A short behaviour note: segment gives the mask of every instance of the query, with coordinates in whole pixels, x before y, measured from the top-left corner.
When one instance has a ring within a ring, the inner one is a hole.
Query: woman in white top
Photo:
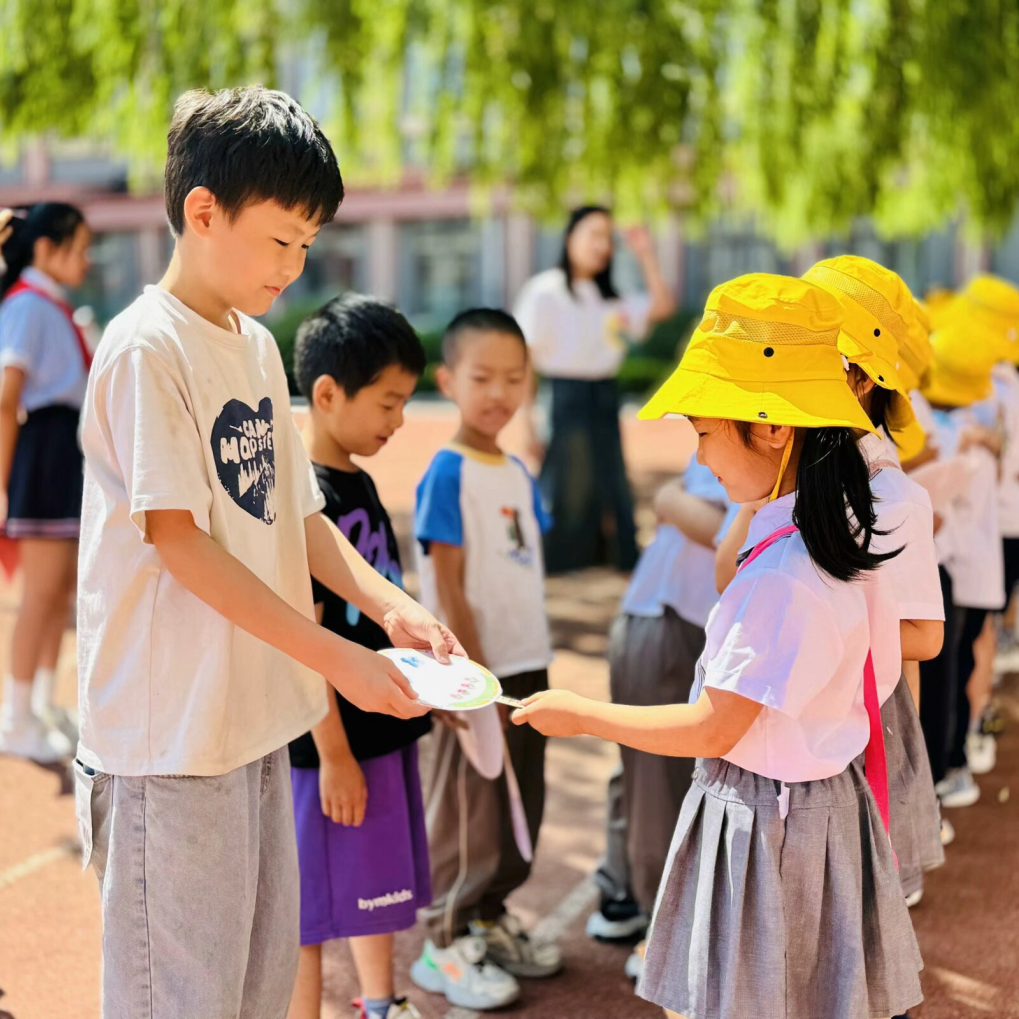
[[[699,435],[698,458],[713,470],[734,503],[770,498],[751,523],[747,555],[710,615],[691,704],[642,707],[598,703],[558,689],[532,698],[513,718],[553,735],[593,734],[653,753],[701,757],[678,823],[656,906],[639,993],[679,1016],[715,1019],[787,1019],[790,1015],[869,1019],[900,1014],[920,1001],[920,959],[888,836],[888,786],[879,705],[891,695],[900,675],[899,624],[893,593],[879,566],[896,552],[876,554],[869,548],[876,521],[867,468],[852,430],[874,431],[848,386],[837,342],[842,313],[834,297],[807,281],[756,273],[716,288],[680,366],[640,416],[688,415]]]
[[[76,436],[92,353],[72,316],[65,289],[80,286],[88,270],[91,233],[79,209],[62,203],[40,203],[9,220],[2,248],[4,267],[0,280],[0,527],[7,539],[17,542],[25,587],[14,631],[0,717],[0,751],[45,762],[70,756],[77,738],[73,718],[52,704],[53,677],[74,584],[83,483],[83,459]]]
[[[609,561],[625,571],[633,568],[637,558],[633,510],[620,439],[617,376],[629,345],[644,340],[650,325],[671,315],[676,304],[661,275],[650,236],[644,228],[630,231],[626,237],[642,268],[649,294],[619,296],[612,281],[613,223],[608,209],[589,205],[573,211],[567,225],[560,265],[528,280],[519,296],[514,313],[526,336],[536,372],[550,381],[552,392],[551,435],[541,474],[541,487],[555,524],[545,537],[546,569],[552,574]]]

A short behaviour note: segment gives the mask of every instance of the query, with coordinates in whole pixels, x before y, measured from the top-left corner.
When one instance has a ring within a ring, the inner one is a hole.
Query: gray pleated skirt
[[[922,962],[881,818],[864,776],[862,756],[832,779],[789,785],[789,814],[780,818],[777,783],[719,759],[699,761],[678,822],[658,898],[638,994],[692,1019],[871,1019],[902,1013],[922,1000],[919,976]]]
[[[893,694],[882,707],[881,715],[884,727],[889,781],[890,837],[898,860],[900,880],[904,895],[910,895],[923,888],[923,871],[942,865],[945,858],[940,835],[940,811],[921,725],[904,675],[897,685]]]

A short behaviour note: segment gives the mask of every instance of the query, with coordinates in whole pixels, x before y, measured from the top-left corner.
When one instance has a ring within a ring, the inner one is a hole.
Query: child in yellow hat
[[[897,553],[873,551],[875,516],[868,469],[853,432],[874,430],[848,385],[837,341],[843,313],[838,301],[815,284],[787,277],[754,273],[715,288],[679,367],[640,416],[687,415],[699,435],[698,455],[736,503],[769,499],[753,519],[741,568],[711,613],[690,704],[638,707],[595,702],[559,689],[531,698],[512,720],[554,735],[594,734],[650,753],[701,758],[681,813],[657,904],[638,993],[678,1016],[740,1019],[750,1015],[836,1015],[849,1019],[898,1014],[920,1001],[919,957],[887,833],[888,784],[879,709],[899,680],[901,653],[895,595],[880,566]]]
[[[951,640],[940,658],[921,670],[925,696],[920,705],[933,775],[943,807],[968,807],[981,795],[966,758],[966,742],[971,712],[966,690],[974,668],[974,642],[980,638],[989,612],[1001,609],[1005,599],[1003,554],[998,521],[998,459],[1001,449],[998,408],[993,398],[993,369],[1002,352],[1000,341],[961,307],[943,312],[932,338],[933,358],[922,392],[932,409],[932,421],[941,464],[962,469],[949,499],[938,511],[943,521],[937,535],[939,558],[951,582],[945,596],[955,607]]]
[[[839,301],[845,314],[838,347],[849,362],[849,382],[879,434],[866,433],[858,442],[870,468],[878,524],[873,546],[879,552],[901,546],[902,552],[885,566],[898,603],[904,673],[892,697],[882,706],[882,718],[888,741],[892,842],[898,859],[900,880],[909,906],[917,904],[923,895],[923,871],[944,863],[939,810],[919,716],[919,661],[936,658],[943,644],[945,610],[934,539],[933,513],[929,493],[901,470],[899,456],[912,461],[924,448],[924,434],[913,413],[908,386],[914,373],[902,351],[922,327],[914,298],[898,274],[862,256],[844,255],[818,262],[803,277],[825,289]]]

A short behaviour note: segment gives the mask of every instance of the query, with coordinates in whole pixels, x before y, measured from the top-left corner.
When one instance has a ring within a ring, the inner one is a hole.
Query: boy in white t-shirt
[[[513,318],[500,310],[476,309],[457,316],[446,330],[438,379],[443,392],[458,405],[462,419],[453,442],[436,454],[417,490],[415,533],[421,552],[422,601],[459,632],[469,656],[495,672],[507,694],[518,699],[548,688],[547,670],[552,654],[544,604],[542,534],[549,524],[534,481],[520,461],[503,453],[497,438],[523,401],[528,378],[528,354],[523,334]],[[518,997],[517,977],[549,976],[562,967],[557,945],[529,940],[505,909],[505,898],[526,880],[531,870],[514,840],[508,778],[485,779],[463,755],[455,730],[443,728],[437,732],[426,804],[434,902],[425,912],[430,937],[411,977],[426,990],[444,993],[452,1004],[475,1009],[499,1008]],[[532,845],[537,842],[544,804],[544,738],[511,726],[506,735]]]
[[[323,498],[292,418],[285,370],[271,334],[254,321],[303,270],[307,249],[343,199],[336,157],[315,121],[288,95],[256,87],[183,95],[171,122],[165,180],[167,211],[177,244],[165,277],[111,322],[99,347],[89,380],[81,432],[86,464],[80,550],[78,633],[81,736],[76,764],[78,818],[86,866],[91,859],[101,884],[103,910],[103,1014],[106,1019],[143,1019],[155,1016],[284,1016],[297,966],[299,891],[287,743],[322,720],[328,706],[321,675],[361,708],[410,717],[425,711],[388,661],[315,623],[310,575],[383,625],[394,645],[430,646],[442,657],[459,647],[447,629],[369,566],[321,513]]]

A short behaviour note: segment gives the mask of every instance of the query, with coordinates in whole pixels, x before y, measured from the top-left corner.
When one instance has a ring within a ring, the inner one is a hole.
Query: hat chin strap
[[[792,430],[786,444],[785,445],[776,480],[768,501],[773,501],[777,498],[791,455],[796,430]]]

